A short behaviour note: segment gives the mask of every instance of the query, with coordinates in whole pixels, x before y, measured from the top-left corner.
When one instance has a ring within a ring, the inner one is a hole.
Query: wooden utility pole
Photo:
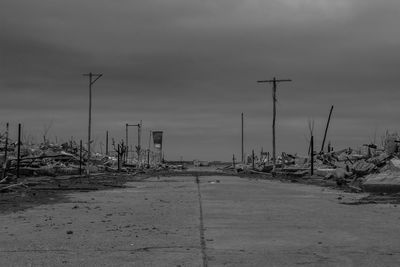
[[[80,158],[79,169],[79,175],[82,175],[82,161],[83,163],[82,153],[83,147],[82,140],[80,140],[80,147],[79,151],[80,150],[79,154]]]
[[[323,152],[324,150],[324,146],[325,142],[328,129],[330,122],[331,117],[334,106],[332,104],[330,111],[328,119],[326,126],[323,140],[320,152]],[[329,153],[329,149],[328,147],[328,151]]]
[[[138,126],[138,146],[137,150],[138,158],[138,166],[140,166],[141,150],[141,136],[142,124],[142,120],[140,120],[140,122]]]
[[[244,162],[244,122],[243,113],[241,113],[241,160],[243,164]]]
[[[276,112],[276,102],[277,100],[276,95],[277,83],[282,82],[290,82],[293,80],[287,79],[276,79],[275,77],[271,80],[261,80],[256,82],[261,83],[272,83],[273,85],[273,114],[272,133],[273,153],[273,170],[271,171],[275,172],[276,166],[276,144],[275,139],[276,141],[275,134]]]
[[[21,157],[20,153],[21,149],[20,151],[21,143],[21,124],[18,124],[18,136],[17,153],[17,178],[20,178],[20,161]]]
[[[82,75],[85,76],[89,76],[89,111],[88,130],[88,150],[87,169],[87,175],[89,178],[90,174],[90,167],[91,147],[91,119],[92,99],[92,85],[104,74],[94,74],[90,72],[91,73],[85,74]],[[95,77],[95,79],[92,78]]]
[[[128,127],[130,126],[127,122],[126,125],[126,142],[127,150],[125,155],[125,159],[124,161],[126,165],[128,160],[129,155],[129,151],[128,140]]]
[[[310,155],[311,159],[311,169],[310,171],[311,177],[314,173],[314,139],[312,135],[311,138],[310,143],[311,151]]]

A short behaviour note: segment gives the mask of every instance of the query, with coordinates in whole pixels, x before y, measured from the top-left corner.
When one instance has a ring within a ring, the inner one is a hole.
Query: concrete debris
[[[384,171],[386,172],[371,174],[365,177],[362,187],[363,187],[365,191],[370,192],[382,192],[391,193],[400,192],[400,171]]]
[[[313,179],[330,180],[340,187],[346,188],[352,192],[388,190],[389,187],[392,191],[400,192],[400,151],[398,148],[400,137],[396,134],[387,134],[381,148],[376,144],[365,144],[360,148],[356,149],[350,148],[334,151],[314,153],[314,173],[313,177],[310,170],[311,166],[310,156],[306,157],[284,153],[277,157],[275,174],[292,177],[298,177],[306,179]],[[269,157],[269,153],[263,152],[259,158],[255,158],[254,163],[250,160],[244,163],[236,163],[231,166],[223,169],[238,172],[247,172],[255,174],[271,173],[273,169],[272,159]]]
[[[30,144],[21,144],[21,154],[19,166],[19,172],[20,176],[46,176],[69,175],[77,175],[84,172],[86,164],[87,151],[84,147],[80,152],[80,146],[75,142],[71,141],[60,145],[46,142],[38,145]],[[4,157],[5,147],[3,142],[1,142],[0,161],[5,172],[5,176],[15,177],[17,173],[17,145],[14,143],[8,146],[7,152],[7,159],[5,162]],[[114,156],[101,155],[97,153],[93,153],[91,156],[91,162],[90,171],[94,173],[105,171],[109,167],[116,166],[117,160]]]
[[[0,163],[2,167],[0,174],[0,192],[8,192],[24,186],[25,185],[17,182],[17,171],[21,178],[38,176],[45,177],[68,176],[82,176],[86,174],[88,153],[86,147],[79,144],[74,141],[67,142],[60,144],[56,144],[46,141],[40,144],[21,143],[20,148],[20,156],[19,165],[17,160],[18,150],[17,142],[9,139],[6,152],[5,138],[0,135]],[[95,174],[110,172],[121,172],[133,174],[135,175],[143,171],[150,172],[162,171],[166,170],[171,171],[180,171],[186,168],[183,163],[179,164],[175,163],[171,164],[161,163],[155,160],[153,161],[142,156],[145,160],[140,162],[130,159],[127,165],[128,160],[124,159],[124,155],[115,151],[111,151],[108,155],[97,153],[91,153],[91,163],[89,167],[90,173]]]

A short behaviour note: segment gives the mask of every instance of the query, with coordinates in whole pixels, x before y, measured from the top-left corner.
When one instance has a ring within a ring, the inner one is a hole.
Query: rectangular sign
[[[162,149],[162,140],[163,132],[161,131],[154,131],[152,132],[153,136],[153,140],[155,148]]]

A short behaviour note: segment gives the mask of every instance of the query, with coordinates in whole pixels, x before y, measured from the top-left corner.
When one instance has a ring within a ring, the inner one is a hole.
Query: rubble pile
[[[20,143],[20,159],[18,164],[18,143],[13,140],[8,139],[7,142],[5,137],[0,134],[0,162],[2,169],[0,176],[0,184],[10,183],[17,175],[17,166],[19,166],[19,176],[24,177],[46,176],[79,175],[84,175],[87,165],[88,152],[86,147],[82,145],[82,151],[80,144],[74,141],[71,141],[60,144],[51,143],[47,140],[40,144]],[[158,161],[154,153],[148,155],[143,151],[140,162],[137,158],[127,158],[124,151],[115,149],[108,155],[97,153],[91,153],[90,158],[90,173],[117,172],[134,173],[139,170],[148,172],[167,171],[180,171],[186,168],[183,164],[168,164]]]
[[[76,175],[81,173],[85,167],[87,156],[87,151],[84,147],[80,152],[80,145],[73,141],[59,145],[48,142],[37,144],[21,144],[20,151],[19,174],[22,176],[46,176],[69,175]],[[7,150],[7,159],[5,159],[5,138],[0,138],[0,161],[3,171],[3,176],[11,177],[16,175],[18,162],[17,157],[17,142],[8,141]],[[116,169],[117,161],[117,157],[108,156],[97,153],[91,154],[91,163],[90,172],[97,172]]]
[[[363,191],[380,192],[400,192],[400,157],[399,140],[398,135],[388,134],[383,144],[380,148],[375,144],[369,144],[363,145],[363,148],[357,149],[348,148],[336,151],[322,152],[314,154],[313,169],[313,174],[311,177],[311,156],[304,157],[283,153],[276,159],[276,165],[275,174],[303,178],[329,180],[335,182],[337,186],[350,188],[353,191],[359,192]],[[255,157],[254,161],[249,157],[245,163],[231,163],[233,164],[222,169],[225,171],[245,172],[254,173],[271,173],[273,170],[272,160],[263,155],[259,158]]]

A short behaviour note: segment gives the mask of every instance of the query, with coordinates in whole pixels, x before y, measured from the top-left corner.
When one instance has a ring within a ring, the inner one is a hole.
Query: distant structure
[[[155,152],[160,163],[162,162],[163,153],[162,149],[163,145],[163,131],[152,131],[153,136],[153,140],[155,151]]]

